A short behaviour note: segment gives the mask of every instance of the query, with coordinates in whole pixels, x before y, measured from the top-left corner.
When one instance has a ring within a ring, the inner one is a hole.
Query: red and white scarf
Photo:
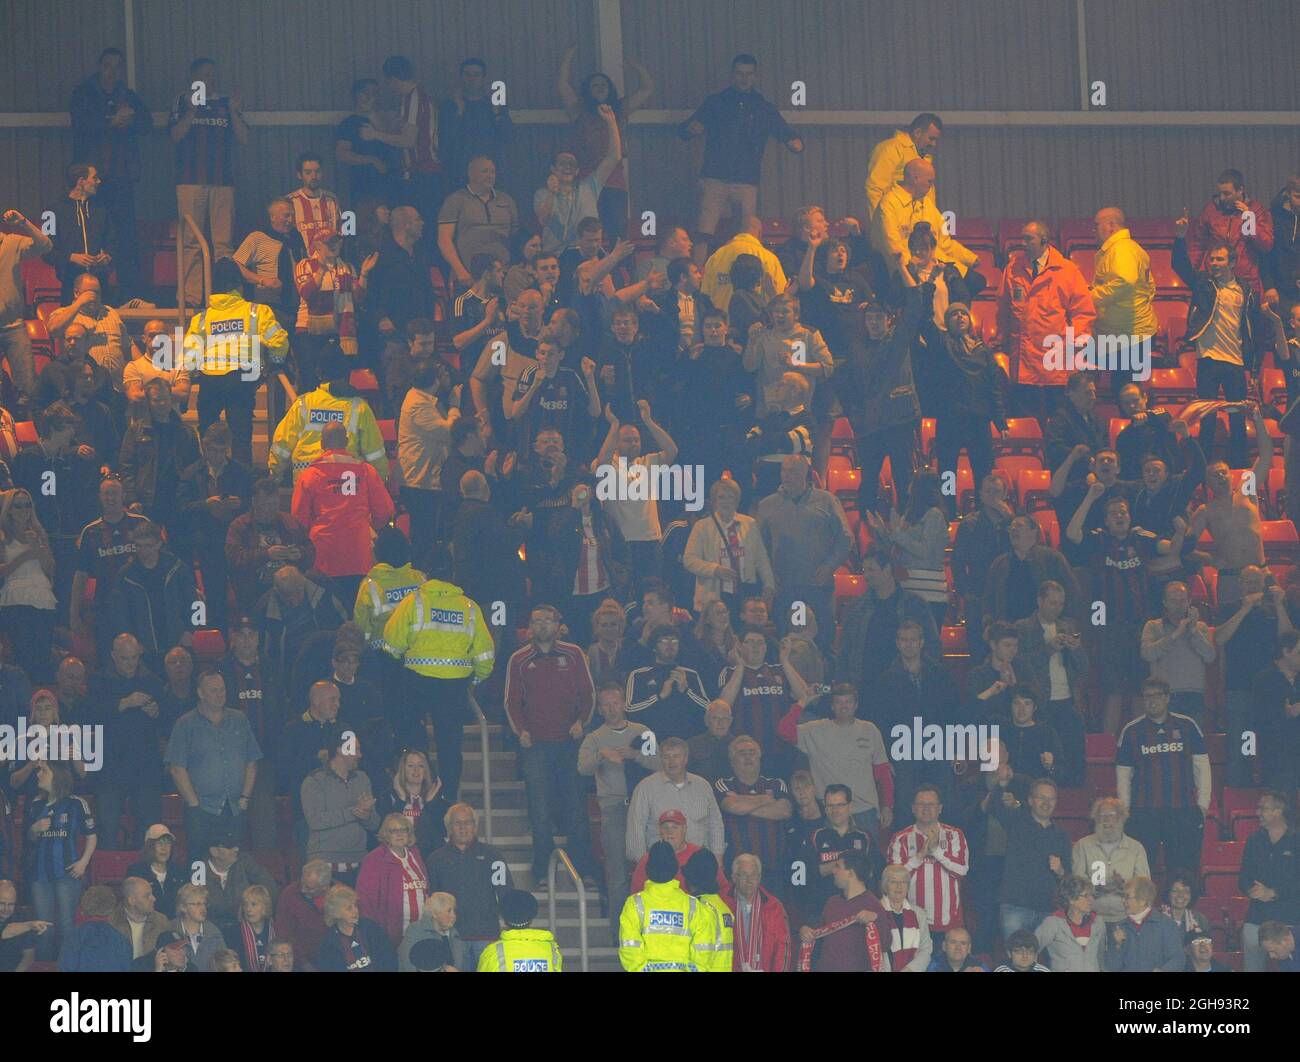
[[[357,278],[350,265],[339,258],[332,267],[312,255],[298,262],[295,268],[295,282],[303,304],[298,327],[305,326],[310,334],[337,334],[343,353],[350,355],[358,354],[353,293],[357,285]]]
[[[886,908],[895,921],[895,928],[891,931],[890,942],[890,951],[892,958],[892,969],[899,971],[904,970],[914,957],[918,949],[920,941],[920,925],[914,908],[906,900],[902,912]]]
[[[801,942],[797,968],[798,972],[810,972],[812,968],[812,959],[816,940],[856,925],[861,926],[855,914],[812,929],[815,941]],[[887,972],[890,968],[876,923],[872,921],[865,926],[866,945],[871,972]]]
[[[264,943],[258,939],[258,935],[247,922],[241,919],[239,924],[241,932],[243,949],[248,969],[253,972],[267,972],[270,968],[269,948],[275,939],[273,925],[268,917],[264,924],[265,932]]]

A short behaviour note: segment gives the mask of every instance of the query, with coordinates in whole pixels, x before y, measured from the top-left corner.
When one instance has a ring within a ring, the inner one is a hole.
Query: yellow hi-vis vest
[[[208,307],[192,317],[186,336],[183,364],[172,367],[211,376],[222,376],[237,371],[250,381],[260,381],[262,377],[262,350],[264,346],[272,363],[282,363],[289,348],[289,335],[279,324],[269,305],[249,302],[233,292],[210,296]]]
[[[405,597],[388,618],[383,631],[384,648],[408,669],[427,677],[450,679],[472,676],[477,683],[484,680],[492,674],[495,652],[491,632],[477,604],[467,597],[458,586],[434,578]]]
[[[428,580],[425,574],[409,564],[397,568],[385,563],[377,563],[360,584],[354,606],[354,620],[362,629],[369,644],[374,645],[381,643],[384,626],[391,614],[405,597],[416,590]]]
[[[388,476],[388,463],[383,440],[373,413],[365,399],[359,396],[333,396],[327,383],[297,398],[275,430],[268,458],[269,475],[278,482],[286,464],[291,462],[293,481],[321,452],[321,432],[328,423],[343,423],[348,431],[348,451],[375,467],[382,479]]]
[[[716,915],[696,898],[684,892],[676,879],[666,883],[647,882],[644,889],[628,898],[621,913],[619,927],[619,957],[624,970],[631,972],[699,972],[708,968],[715,954],[711,949],[714,937]]]
[[[734,945],[734,914],[719,894],[704,894],[697,897],[703,906],[714,914],[713,939],[708,949],[712,957],[701,964],[702,972],[732,972]]]
[[[562,955],[551,931],[525,928],[504,930],[497,941],[486,948],[480,955],[476,972],[508,972],[513,973],[562,972]]]

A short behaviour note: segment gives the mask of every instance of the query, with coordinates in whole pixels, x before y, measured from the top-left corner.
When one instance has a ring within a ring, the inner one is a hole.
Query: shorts
[[[703,234],[712,235],[716,230],[718,222],[725,212],[734,212],[742,216],[757,213],[757,185],[748,184],[701,177],[699,181],[700,189],[700,207],[696,230]]]

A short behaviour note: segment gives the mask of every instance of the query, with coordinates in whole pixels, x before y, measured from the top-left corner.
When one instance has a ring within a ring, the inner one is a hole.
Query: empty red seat
[[[1096,247],[1074,247],[1069,253],[1068,257],[1078,268],[1086,280],[1092,281],[1095,273],[1095,259],[1097,252]]]
[[[991,219],[981,218],[971,218],[963,215],[957,219],[957,231],[951,234],[965,246],[972,250],[978,250],[984,248],[992,249],[996,244],[996,231]]]
[[[1196,399],[1196,381],[1194,373],[1180,367],[1176,369],[1156,369],[1152,372],[1148,393],[1153,404],[1176,404],[1183,405]]]
[[[379,393],[379,383],[374,373],[369,369],[361,368],[352,371],[349,382],[353,388],[360,392]]]
[[[1086,788],[1062,788],[1058,790],[1055,814],[1059,816],[1089,818],[1094,797]]]
[[[1085,768],[1085,776],[1087,788],[1098,795],[1114,794],[1117,790],[1116,776],[1114,764],[1088,763]]]
[[[394,420],[378,420],[377,424],[382,438],[386,444],[395,444],[397,440],[396,423]]]
[[[1189,290],[1175,271],[1172,264],[1172,251],[1167,248],[1154,248],[1149,250],[1151,275],[1159,296],[1181,296],[1185,298],[1190,296]]]
[[[218,629],[211,628],[198,630],[194,632],[192,649],[201,662],[214,662],[224,656],[226,651],[226,645],[222,632]]]
[[[27,444],[34,445],[38,442],[38,436],[34,421],[20,421],[15,424],[15,436],[19,445]]]
[[[1029,218],[1007,218],[999,220],[998,229],[998,241],[1002,254],[1003,261],[1007,261],[1012,253],[1023,248],[1022,230]]]
[[[1067,255],[1076,247],[1082,245],[1089,246],[1095,249],[1098,245],[1097,235],[1092,218],[1071,218],[1061,220],[1058,229],[1058,242]]]
[[[1053,509],[1050,494],[1051,473],[1044,469],[1025,468],[1020,470],[1017,478],[1019,499],[1021,508],[1028,512]]]
[[[89,869],[91,884],[115,886],[121,884],[127,876],[127,870],[139,857],[139,851],[120,851],[97,849],[92,855]],[[116,831],[116,824],[108,824],[110,831]]]
[[[1156,299],[1153,307],[1156,317],[1160,335],[1163,339],[1164,348],[1171,352],[1176,352],[1181,344],[1186,331],[1187,312],[1188,304],[1182,301]]]
[[[766,218],[762,220],[763,230],[763,242],[771,245],[778,246],[788,241],[793,236],[793,228],[788,219],[777,217],[779,218]]]
[[[1202,867],[1207,873],[1211,870],[1230,871],[1235,872],[1240,869],[1244,847],[1244,842],[1215,840],[1208,829],[1205,834],[1202,850]]]
[[[936,431],[936,418],[922,418],[921,422],[921,439],[922,453],[928,457],[933,451],[933,447]]]
[[[1239,892],[1237,877],[1238,872],[1237,868],[1229,869],[1220,868],[1214,869],[1207,868],[1203,870],[1204,878],[1204,896],[1201,902],[1220,902],[1233,896]]]
[[[1133,239],[1140,243],[1148,252],[1154,247],[1172,248],[1175,240],[1175,233],[1173,221],[1165,216],[1156,218],[1142,218],[1128,219],[1127,226]]]
[[[1116,756],[1117,744],[1115,736],[1107,733],[1087,733],[1085,737],[1085,747],[1086,759],[1088,763],[1113,764]]]
[[[956,482],[958,509],[963,514],[973,511],[976,506],[975,487],[973,473],[967,457],[963,453],[958,459],[958,466],[956,472]],[[940,470],[941,475],[948,470]]]
[[[834,572],[835,589],[834,593],[836,598],[848,598],[862,596],[866,591],[866,581],[863,575],[851,571],[846,567],[841,567]]]
[[[1030,513],[1038,524],[1042,535],[1043,544],[1055,549],[1060,548],[1061,534],[1057,515],[1052,509],[1040,509]]]
[[[1224,928],[1230,926],[1239,930],[1245,919],[1251,901],[1248,897],[1237,895],[1215,897],[1212,901],[1203,898],[1195,905],[1195,909],[1204,915],[1212,926]]]
[[[1267,565],[1279,561],[1288,561],[1295,563],[1300,557],[1300,538],[1292,521],[1288,519],[1261,520],[1261,531]]]
[[[944,625],[941,630],[941,641],[945,656],[952,655],[965,655],[968,651],[967,633],[965,626],[952,626]]]
[[[859,469],[845,466],[835,467],[828,467],[827,478],[827,488],[831,493],[842,496],[849,496],[856,499],[861,481],[861,473]]]

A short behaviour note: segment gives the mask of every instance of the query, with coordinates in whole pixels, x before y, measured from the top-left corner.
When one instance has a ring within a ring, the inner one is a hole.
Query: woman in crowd
[[[56,942],[67,938],[74,928],[77,905],[82,892],[84,878],[97,844],[95,821],[86,800],[73,794],[74,774],[68,763],[42,761],[36,769],[38,796],[28,805],[25,820],[28,824],[24,850],[27,880],[38,920],[55,922],[57,933],[44,933],[37,939],[37,956],[42,961],[52,960],[57,953]]]
[[[627,624],[627,619],[622,607],[613,598],[605,598],[592,615],[591,626],[595,641],[588,647],[587,654],[594,684],[597,689],[605,681],[622,679],[622,672],[616,663],[622,650]]]
[[[140,878],[150,883],[155,899],[156,910],[170,918],[175,918],[177,893],[189,878],[171,861],[175,848],[175,837],[164,824],[155,824],[150,826],[146,832],[139,860],[128,867],[127,875]]]
[[[513,263],[509,268],[503,283],[504,301],[507,306],[512,305],[520,293],[536,285],[537,278],[534,272],[534,262],[542,250],[542,240],[540,234],[522,228],[511,240],[511,256]]]
[[[464,944],[456,928],[456,899],[448,892],[435,892],[430,895],[425,903],[424,916],[417,922],[413,922],[407,927],[398,950],[398,968],[400,972],[413,972],[415,968],[410,959],[411,950],[420,941],[428,939],[440,939],[446,942],[452,956],[451,965],[458,970],[464,970]]]
[[[1106,924],[1094,911],[1094,888],[1087,878],[1072,875],[1061,882],[1057,895],[1057,909],[1038,926],[1035,934],[1040,948],[1048,951],[1048,966],[1054,972],[1102,972],[1102,954],[1106,938]]]
[[[730,611],[723,601],[714,599],[704,606],[694,627],[694,638],[701,651],[702,657],[699,671],[706,690],[711,695],[716,695],[719,689],[719,679],[724,669],[733,663],[738,649],[738,638],[732,626]]]
[[[417,749],[406,749],[399,753],[393,769],[391,786],[377,798],[376,811],[383,819],[392,814],[404,816],[414,825],[416,844],[422,851],[441,846],[445,838],[443,819],[451,804],[441,793],[443,783],[433,770],[426,753]]]
[[[396,970],[396,956],[383,928],[373,921],[360,917],[357,892],[346,885],[335,884],[325,896],[323,915],[326,930],[321,944],[317,966],[322,972],[392,972]]]
[[[734,479],[722,479],[713,484],[709,492],[711,515],[694,523],[684,549],[682,562],[685,569],[696,577],[694,608],[701,612],[709,601],[721,599],[736,613],[746,597],[775,591],[775,580],[764,542],[754,518],[738,512],[742,494],[741,486]]]
[[[1160,911],[1173,919],[1181,934],[1193,929],[1205,933],[1209,933],[1209,923],[1205,915],[1193,909],[1200,896],[1196,875],[1188,871],[1175,869],[1169,876],[1165,902]]]
[[[47,728],[61,724],[59,700],[52,690],[43,687],[34,691],[31,697],[27,714],[29,727],[37,725]],[[16,761],[10,765],[13,769],[9,775],[8,786],[15,796],[24,795],[30,799],[38,796],[37,777],[40,760],[30,760],[26,762]],[[79,759],[73,759],[70,764],[74,773],[74,780],[79,781],[85,777],[85,764]]]
[[[405,815],[391,812],[383,820],[378,833],[380,845],[369,852],[362,861],[357,880],[357,891],[361,913],[381,926],[394,947],[401,941],[405,929],[412,923],[418,922],[428,894],[428,873],[415,843],[415,827]]]
[[[27,490],[19,488],[0,493],[0,536],[3,542],[3,559],[0,563],[0,627],[9,637],[16,658],[33,681],[45,681],[49,678],[51,649],[57,604],[53,588],[55,563],[47,535],[36,515],[32,498]]]
[[[249,972],[266,972],[271,968],[270,947],[275,938],[271,915],[272,898],[268,889],[260,885],[251,885],[244,890],[241,899],[240,914],[234,933],[230,935],[242,969]]]

